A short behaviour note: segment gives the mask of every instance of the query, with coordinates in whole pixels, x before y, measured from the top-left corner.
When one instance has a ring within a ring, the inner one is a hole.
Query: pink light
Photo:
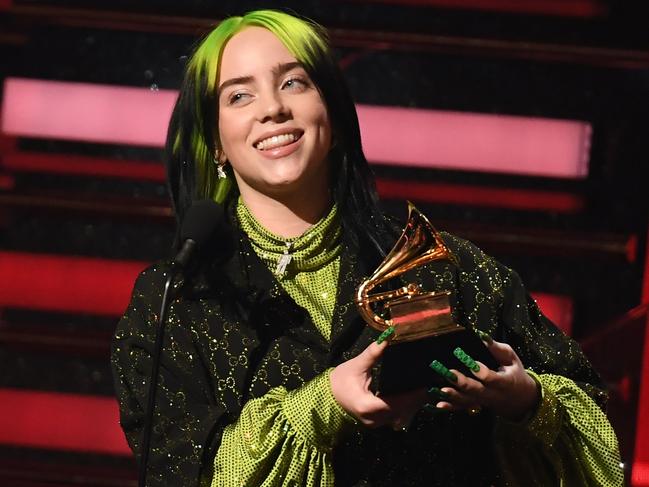
[[[363,146],[367,159],[373,162],[393,165],[412,166],[568,178],[583,178],[587,176],[591,131],[591,125],[584,122],[510,116],[371,106],[357,106],[362,134]]]
[[[511,116],[357,105],[366,157],[372,162],[384,164],[568,178],[583,178],[587,175],[591,133],[591,125],[585,122]],[[9,135],[163,147],[167,125],[176,96],[174,91],[61,82],[6,78],[2,111],[2,130]]]
[[[0,443],[17,446],[118,455],[132,455],[119,424],[119,414],[116,400],[111,397],[105,397],[11,389],[0,389]]]
[[[164,145],[167,127],[177,93],[169,90],[152,91],[140,88],[12,78],[6,78],[4,88],[4,100],[2,108],[2,130],[5,134],[27,137],[77,140],[82,141],[150,146],[160,147]]]

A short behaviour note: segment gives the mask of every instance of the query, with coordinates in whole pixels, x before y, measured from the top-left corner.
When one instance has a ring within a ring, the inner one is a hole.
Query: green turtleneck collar
[[[271,233],[260,224],[250,212],[240,196],[236,208],[237,217],[243,231],[248,235],[255,251],[275,274],[279,277],[289,277],[301,272],[318,270],[340,255],[341,245],[341,228],[335,203],[326,216],[300,236],[289,238],[284,238]],[[290,254],[290,261],[286,267],[286,273],[278,272],[277,267],[284,254]]]

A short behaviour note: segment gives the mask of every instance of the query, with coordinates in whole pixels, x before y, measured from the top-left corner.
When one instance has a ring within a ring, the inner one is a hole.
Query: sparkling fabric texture
[[[620,463],[617,439],[605,415],[589,396],[569,379],[551,374],[536,374],[529,372],[542,387],[542,399],[536,414],[525,424],[514,424],[500,419],[496,425],[496,450],[502,466],[503,485],[522,485],[521,479],[527,479],[528,485],[558,485],[558,478],[564,486],[621,486],[624,482],[624,473]],[[548,461],[553,468],[547,468]]]
[[[292,257],[283,275],[277,276],[283,288],[296,303],[308,311],[315,325],[325,338],[329,339],[336,297],[337,283],[340,265],[341,231],[335,204],[328,214],[300,237],[284,239],[269,232],[260,224],[248,210],[240,198],[237,207],[237,217],[243,231],[247,234],[256,253],[267,265],[272,273],[289,243]]]
[[[607,399],[600,380],[577,346],[544,317],[526,293],[517,274],[490,258],[470,243],[444,233],[443,237],[460,263],[435,262],[403,276],[403,282],[419,281],[426,290],[452,290],[452,310],[459,324],[484,331],[496,339],[510,344],[543,386],[543,402],[536,416],[524,425],[505,424],[486,412],[472,417],[464,413],[419,412],[406,434],[385,428],[371,430],[349,425],[330,395],[327,370],[359,353],[378,335],[359,318],[353,299],[355,288],[382,260],[364,241],[359,249],[342,233],[337,295],[330,325],[328,340],[304,307],[298,305],[257,254],[245,232],[238,228],[235,208],[230,209],[236,240],[231,255],[205,253],[193,273],[177,286],[166,329],[149,469],[149,485],[210,485],[216,460],[215,485],[330,485],[345,486],[427,486],[558,485],[562,476],[566,485],[621,485],[619,471],[610,471],[617,456],[615,440],[603,414],[595,414]],[[112,356],[123,429],[136,455],[140,456],[139,446],[155,325],[167,264],[159,263],[144,271],[136,282],[130,306],[118,326],[113,344]],[[541,483],[530,483],[527,468],[517,468],[516,450],[502,449],[504,437],[513,444],[516,438],[534,449],[532,467]],[[258,464],[266,480],[243,481],[241,468],[232,477],[218,468],[239,457]],[[586,482],[573,484],[582,475],[597,475]],[[275,477],[270,474],[278,463],[282,465]],[[388,249],[394,242],[383,242]]]

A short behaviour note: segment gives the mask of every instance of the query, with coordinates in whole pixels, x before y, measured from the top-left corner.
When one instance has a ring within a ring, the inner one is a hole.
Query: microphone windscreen
[[[211,200],[202,200],[194,203],[187,212],[183,221],[181,229],[181,241],[183,242],[189,239],[193,240],[196,244],[199,247],[205,244],[219,227],[225,225],[225,218],[223,206]]]

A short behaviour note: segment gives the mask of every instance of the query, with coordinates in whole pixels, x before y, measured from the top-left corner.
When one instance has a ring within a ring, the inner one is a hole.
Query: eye
[[[293,76],[286,80],[281,88],[292,90],[303,91],[309,87],[309,84],[307,80],[301,77],[297,76]]]
[[[229,105],[232,105],[241,103],[246,100],[249,96],[249,94],[242,92],[234,92],[229,96],[227,101]]]

